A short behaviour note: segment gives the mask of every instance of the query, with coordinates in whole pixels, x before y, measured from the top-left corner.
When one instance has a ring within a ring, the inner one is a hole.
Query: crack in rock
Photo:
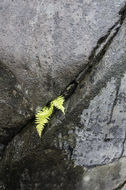
[[[122,143],[122,149],[121,153],[119,157],[119,159],[123,157],[124,152],[125,148],[124,147],[126,140],[126,130],[125,133],[124,139]]]
[[[125,186],[126,182],[125,180],[124,182],[118,185],[119,186],[111,190],[124,190],[122,188]]]
[[[89,61],[87,65],[76,77],[66,88],[61,94],[62,95],[67,99],[73,94],[78,84],[85,78],[85,74],[90,72],[92,70],[93,66],[99,63],[99,62],[103,57],[113,40],[115,36],[116,36],[122,25],[126,15],[126,4],[124,7],[123,6],[119,12],[120,16],[120,19],[108,30],[107,34],[100,38],[98,41],[96,46],[92,51],[89,57]],[[18,132],[13,135],[13,136],[7,144],[8,145],[13,139],[16,135],[17,135],[23,130],[25,126],[23,126]],[[35,118],[35,116],[33,116],[27,123],[27,124],[34,120]],[[115,101],[114,105],[116,103],[116,99]],[[118,96],[118,91],[117,94]],[[114,107],[113,108],[114,110]]]
[[[120,79],[119,83],[116,88],[116,93],[115,97],[111,111],[110,116],[110,118],[107,124],[110,124],[112,119],[114,108],[116,105],[117,104],[118,96],[121,84],[121,79]]]
[[[85,76],[85,74],[91,70],[93,66],[97,64],[103,57],[113,40],[119,31],[121,27],[126,16],[126,3],[125,6],[121,8],[120,12],[119,10],[119,15],[121,15],[119,20],[108,30],[107,34],[100,38],[98,41],[96,46],[92,51],[89,57],[89,61],[85,68],[83,69],[76,78],[75,81],[78,83],[80,83],[83,79]]]

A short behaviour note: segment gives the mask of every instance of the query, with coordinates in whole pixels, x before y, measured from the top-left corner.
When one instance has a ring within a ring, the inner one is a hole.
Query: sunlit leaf
[[[41,137],[43,129],[44,129],[45,124],[47,124],[49,119],[53,112],[53,108],[55,107],[60,110],[64,113],[64,107],[63,105],[64,101],[64,97],[60,96],[54,100],[50,103],[50,107],[49,108],[46,106],[40,111],[35,115],[35,118],[36,128],[39,135]]]
[[[52,102],[52,103],[56,108],[60,110],[64,113],[65,108],[64,107],[63,105],[64,101],[64,97],[60,96],[53,101]]]

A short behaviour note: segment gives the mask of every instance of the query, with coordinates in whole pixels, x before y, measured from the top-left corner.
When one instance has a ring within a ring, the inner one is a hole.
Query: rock
[[[73,116],[79,119],[80,127],[76,129],[77,141],[76,146],[73,153],[73,157],[76,161],[77,164],[82,165],[89,166],[105,164],[119,158],[123,155],[124,151],[124,147],[126,135],[125,114],[125,96],[126,90],[125,86],[126,76],[126,55],[126,50],[125,46],[126,42],[126,32],[125,28],[126,24],[125,20],[124,24],[103,58],[98,65],[96,65],[89,76],[84,80],[78,89],[80,95],[79,97],[75,94],[76,100],[78,97],[78,101],[79,102],[75,101],[75,109],[74,107],[73,100],[71,100],[72,104],[73,112],[78,114]],[[77,126],[77,124],[74,125]]]
[[[123,186],[122,190],[126,190],[126,185],[124,185],[124,188]]]
[[[6,68],[8,81],[12,80],[11,85],[6,81],[7,88],[12,88],[7,90],[7,94],[5,97],[4,92],[0,98],[0,102],[2,105],[0,108],[0,117],[1,121],[0,126],[1,130],[0,134],[2,141],[8,139],[7,141],[15,134],[17,133],[17,129],[21,128],[28,119],[33,117],[36,110],[45,105],[51,100],[58,96],[65,89],[68,84],[72,82],[79,72],[83,70],[88,63],[88,61],[94,50],[108,35],[111,28],[120,20],[121,16],[119,13],[120,9],[124,6],[125,0],[99,1],[98,0],[94,2],[93,0],[88,1],[84,0],[67,2],[63,0],[59,2],[50,0],[47,2],[38,0],[37,2],[33,0],[29,2],[28,0],[19,2],[15,1],[5,0],[0,2],[0,48],[0,59],[2,67],[1,74],[2,76],[3,68]],[[0,84],[0,91],[3,90],[4,86]],[[4,80],[3,75],[1,80]],[[13,132],[8,132],[10,130]]]
[[[18,135],[14,139],[13,143],[9,145],[5,152],[5,155],[1,163],[0,168],[0,183],[4,188],[9,190],[13,189],[20,190],[31,189],[38,190],[42,188],[45,190],[48,189],[53,189],[57,190],[66,189],[66,190],[79,188],[81,184],[80,184],[82,176],[84,172],[84,169],[78,166],[75,166],[74,163],[67,159],[67,155],[64,150],[61,150],[53,146],[55,140],[51,138],[52,134],[46,136],[41,140],[36,132],[35,128],[33,123],[28,126]],[[52,146],[50,143],[50,139],[52,142]]]
[[[2,159],[3,151],[4,153],[5,145],[4,144],[0,144],[0,160]]]
[[[12,72],[9,71],[1,62],[0,67],[0,143],[6,144],[14,135],[16,131],[19,131],[22,126],[26,124],[26,121],[30,119],[32,112],[28,101],[26,97],[23,95],[21,89],[20,91],[20,86],[16,80],[16,79]]]
[[[16,105],[22,106],[16,113],[11,110],[9,114],[12,121],[3,128],[6,117],[2,120],[1,129],[3,133],[1,142],[7,144],[4,150],[0,164],[0,188],[11,190],[11,189],[22,190],[31,189],[38,190],[42,188],[45,190],[71,190],[75,189],[80,190],[89,189],[102,190],[115,190],[120,188],[124,189],[126,175],[125,171],[126,159],[121,157],[126,156],[126,118],[125,114],[126,110],[125,100],[126,88],[125,84],[126,80],[126,26],[124,1],[83,1],[78,1],[73,3],[50,1],[43,4],[38,1],[34,5],[34,1],[28,4],[28,1],[23,1],[18,3],[14,1],[5,0],[1,4],[4,9],[2,29],[8,27],[8,35],[6,38],[2,36],[2,47],[0,51],[0,55],[2,63],[2,69],[5,68],[5,75],[2,74],[2,80],[7,81],[7,91],[3,90],[3,94],[1,100],[5,100],[10,103],[17,100]],[[47,126],[45,127],[41,140],[39,137],[35,128],[34,121],[29,120],[33,114],[37,106],[44,105],[51,99],[60,94],[73,80],[73,82],[67,89],[71,88],[74,83],[78,86],[65,103],[65,116],[60,112],[55,112]],[[8,127],[13,128],[13,123],[15,124],[13,134],[6,135],[4,131],[8,131]],[[6,19],[6,10],[10,16],[11,26]],[[17,118],[18,113],[22,109],[22,113],[14,123],[12,118]],[[13,91],[17,91],[18,99],[12,96]],[[35,66],[38,58],[40,66]],[[21,103],[25,97],[26,104]],[[4,140],[7,135],[9,143]],[[4,83],[2,83],[1,88],[4,89]],[[23,120],[23,125],[22,129],[20,128]],[[11,95],[6,97],[6,93]],[[28,119],[28,124],[24,125]],[[16,129],[18,125],[20,130]],[[10,30],[13,35],[9,34]],[[18,24],[14,27],[18,20]],[[16,39],[20,39],[19,43]]]
[[[100,189],[107,190],[109,189],[114,190],[119,190],[117,189],[125,190],[124,186],[126,182],[125,180],[126,178],[126,174],[125,170],[126,164],[126,158],[125,158],[120,159],[120,160],[113,163],[109,164],[105,166],[97,167],[88,171],[84,176],[83,179],[83,185],[82,189],[86,189],[91,190],[93,189],[98,190],[102,190]]]
[[[87,74],[82,82],[78,86],[75,92],[68,100],[65,105],[66,111],[65,116],[59,112],[55,114],[51,121],[45,130],[41,140],[38,136],[34,124],[31,123],[20,132],[7,147],[1,164],[1,170],[0,178],[3,184],[7,189],[16,187],[18,189],[40,189],[40,187],[47,189],[71,189],[75,188],[79,190],[87,189],[91,190],[95,188],[97,190],[102,188],[106,190],[108,189],[112,190],[124,183],[125,177],[125,168],[126,160],[121,158],[124,152],[125,136],[125,89],[126,72],[125,55],[125,21],[121,28],[101,61],[92,68],[91,72]],[[86,166],[87,168],[96,167],[93,169],[89,169],[85,174],[83,166]],[[111,164],[115,159],[119,159],[120,160]],[[77,181],[72,182],[74,177],[74,181],[78,175]],[[105,166],[94,167],[97,166],[95,165],[105,165]],[[119,59],[114,59],[116,54]],[[54,173],[55,179],[54,181],[52,176]],[[67,180],[68,176],[70,177],[69,182]]]

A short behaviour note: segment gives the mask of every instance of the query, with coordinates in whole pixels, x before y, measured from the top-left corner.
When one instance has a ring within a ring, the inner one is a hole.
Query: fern
[[[64,113],[65,108],[64,108],[63,104],[64,102],[64,98],[61,96],[58,97],[58,98],[51,102],[52,105],[56,107],[56,108],[60,110]]]
[[[46,106],[40,111],[37,113],[35,117],[37,118],[35,120],[36,124],[36,128],[39,135],[41,137],[43,129],[44,129],[45,124],[47,124],[49,120],[51,115],[52,115],[54,107],[55,107],[60,110],[64,113],[65,108],[64,107],[63,105],[64,101],[64,97],[60,96],[54,100],[50,103],[50,107],[49,108]]]

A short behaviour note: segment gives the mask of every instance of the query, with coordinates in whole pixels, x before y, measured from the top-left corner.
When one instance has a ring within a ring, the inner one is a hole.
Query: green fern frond
[[[63,105],[64,101],[64,97],[60,96],[53,101],[52,102],[52,103],[56,108],[60,110],[64,113],[64,109],[65,110]]]
[[[45,124],[47,124],[49,119],[50,119],[51,114],[52,115],[54,107],[55,107],[60,110],[64,113],[64,109],[63,105],[64,101],[64,97],[60,96],[54,100],[50,103],[50,107],[49,108],[46,106],[41,110],[43,111],[40,111],[37,113],[35,117],[37,118],[35,120],[36,124],[36,128],[39,135],[41,137],[42,132],[44,128]]]
[[[39,135],[41,137],[42,132],[44,128],[44,126],[47,122],[48,124],[48,119],[42,119],[44,120],[40,122],[42,123],[37,124],[36,128]]]

